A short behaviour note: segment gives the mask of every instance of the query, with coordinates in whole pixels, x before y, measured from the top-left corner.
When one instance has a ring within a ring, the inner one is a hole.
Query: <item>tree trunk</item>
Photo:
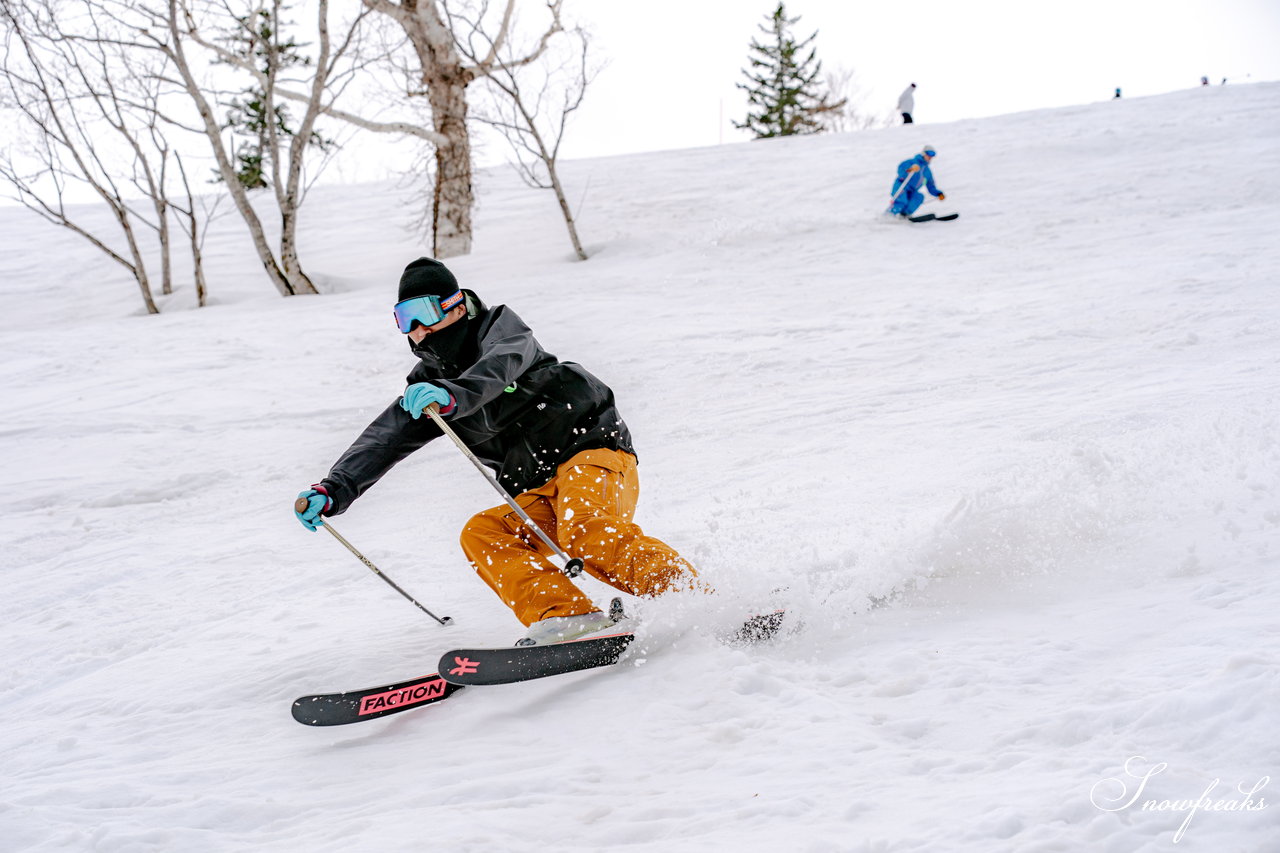
[[[429,100],[431,104],[434,130],[449,140],[449,144],[437,147],[435,153],[436,176],[432,209],[432,233],[434,253],[437,258],[447,258],[469,254],[471,250],[473,191],[470,146],[466,123],[467,112],[466,83],[450,79],[446,84],[434,86],[430,89]]]
[[[160,247],[161,263],[162,295],[172,295],[172,270],[168,204],[164,198],[159,198],[154,201],[158,220],[158,236]]]
[[[293,284],[296,293],[318,293],[313,283],[303,270],[299,258],[297,240],[297,206],[295,205],[281,210],[281,232],[280,251],[281,263],[285,277]]]
[[[471,252],[473,194],[471,152],[467,123],[467,86],[478,77],[491,77],[495,69],[509,64],[521,66],[532,62],[544,53],[549,38],[562,31],[560,8],[563,0],[545,0],[551,18],[544,33],[525,56],[505,62],[498,60],[511,35],[517,0],[506,0],[492,5],[502,9],[496,33],[485,33],[483,25],[490,3],[461,4],[467,9],[449,8],[448,0],[361,0],[366,8],[388,16],[401,26],[417,58],[419,78],[431,108],[435,151],[435,183],[432,201],[432,240],[435,257],[448,258]],[[470,50],[472,43],[487,42],[489,49],[483,59]],[[458,27],[457,38],[449,27]],[[464,64],[464,54],[473,64]]]
[[[154,315],[160,313],[160,310],[154,301],[145,273],[146,272],[136,271],[135,276],[148,314]]]
[[[131,223],[128,217],[127,210],[122,203],[114,202],[108,199],[118,222],[124,233],[133,260],[132,264],[124,263],[131,270],[139,286],[140,292],[147,310],[148,314],[157,314],[161,312],[153,298],[149,277],[146,271],[144,260],[134,235]]]
[[[471,174],[472,169],[467,121],[466,88],[475,78],[475,70],[464,65],[436,0],[402,0],[398,3],[387,0],[363,0],[365,6],[390,17],[401,25],[417,58],[421,82],[431,108],[433,129],[440,139],[435,142],[435,183],[432,201],[432,234],[433,254],[439,259],[469,254],[471,248],[471,215],[474,202]]]
[[[187,207],[184,211],[179,205],[174,205],[174,209],[178,211],[180,222],[186,221],[183,229],[189,238],[193,271],[198,307],[206,306],[207,290],[203,267],[201,240],[198,220],[196,212],[197,208],[187,175],[180,155],[175,154],[175,159],[187,199]]]
[[[565,222],[577,257],[584,262],[588,257],[583,248],[576,230],[576,225],[571,210],[564,193],[563,188],[558,176],[555,161],[550,159],[546,164],[551,182]]]
[[[280,163],[282,149],[275,131],[275,124],[271,125],[272,162],[275,175],[273,182],[281,215],[280,256],[285,275],[299,291],[317,292],[314,284],[302,269],[298,251],[297,233],[301,200],[302,166],[305,152],[314,130],[316,119],[320,112],[329,71],[330,47],[327,15],[328,11],[328,0],[320,0],[318,5],[317,28],[320,51],[315,61],[316,69],[306,110],[299,127],[287,148],[286,168],[281,170]],[[276,67],[273,59],[271,76],[272,84],[267,90],[268,115],[275,115]],[[282,170],[286,176],[281,183]]]

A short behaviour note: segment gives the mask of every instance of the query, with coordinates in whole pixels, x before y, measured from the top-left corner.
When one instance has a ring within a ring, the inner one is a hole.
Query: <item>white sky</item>
[[[928,123],[1107,100],[1119,86],[1127,98],[1195,87],[1204,74],[1216,85],[1224,76],[1234,82],[1280,80],[1280,0],[1071,0],[1061,3],[1014,0],[916,0],[907,4],[881,0],[787,0],[787,15],[801,17],[793,32],[801,39],[817,30],[815,45],[826,70],[853,70],[864,97],[863,112],[891,114],[901,91],[911,82],[917,83],[915,119]],[[562,160],[746,141],[750,136],[732,125],[746,116],[746,94],[738,89],[751,45],[777,0],[567,0],[566,16],[592,33],[594,59],[608,64],[593,83],[561,146]],[[319,178],[322,184],[377,180],[404,172],[416,145],[365,133],[347,145]],[[477,127],[472,152],[479,167],[495,166],[511,160],[506,143]],[[89,200],[94,196],[73,186],[69,198]]]
[[[1000,0],[916,0],[906,3],[841,0],[787,0],[787,15],[802,18],[794,31],[799,38],[818,30],[815,45],[825,68],[852,68],[868,92],[868,112],[890,111],[909,82],[917,83],[915,118],[924,123],[1105,100],[1120,86],[1128,98],[1192,87],[1206,74],[1215,85],[1225,76],[1236,82],[1280,79],[1280,0],[1073,0],[1064,3]],[[609,59],[562,148],[562,157],[572,158],[717,144],[750,138],[730,124],[745,117],[745,94],[738,89],[750,42],[774,7],[774,0],[679,0],[569,0],[570,12],[593,33],[598,55]]]

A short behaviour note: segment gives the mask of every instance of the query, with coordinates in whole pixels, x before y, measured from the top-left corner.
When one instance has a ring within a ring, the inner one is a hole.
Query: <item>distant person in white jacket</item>
[[[914,123],[912,115],[914,107],[914,103],[913,94],[917,84],[911,83],[903,92],[900,96],[897,106],[902,115],[904,124]]]

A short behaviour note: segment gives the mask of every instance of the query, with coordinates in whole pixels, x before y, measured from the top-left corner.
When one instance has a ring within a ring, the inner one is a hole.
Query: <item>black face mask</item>
[[[409,340],[413,353],[434,357],[446,373],[456,373],[465,362],[465,353],[470,323],[468,315],[463,317],[442,330],[428,335],[419,344]]]

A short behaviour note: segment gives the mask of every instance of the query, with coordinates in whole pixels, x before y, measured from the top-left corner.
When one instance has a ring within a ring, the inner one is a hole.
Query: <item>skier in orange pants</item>
[[[695,574],[691,566],[666,543],[646,535],[632,520],[640,490],[635,456],[618,450],[595,449],[582,451],[560,466],[551,481],[516,498],[518,504],[571,555],[583,559],[585,571],[600,581],[635,596],[652,597],[687,583]],[[583,616],[597,610],[593,602],[545,558],[552,553],[505,503],[474,516],[463,529],[461,546],[482,579],[496,592],[526,626],[551,617]]]
[[[472,291],[460,289],[453,274],[438,260],[421,258],[408,265],[401,277],[394,318],[418,360],[402,395],[377,417],[320,481],[298,495],[306,509],[295,512],[303,525],[316,531],[325,517],[340,514],[403,458],[444,433],[424,412],[432,405],[478,462],[495,472],[494,480],[569,556],[581,559],[588,575],[636,596],[655,596],[671,590],[693,588],[697,572],[672,547],[645,534],[633,521],[639,490],[635,452],[610,388],[578,364],[563,362],[541,348],[528,327],[508,306],[486,307]],[[528,629],[523,644],[563,641],[609,627],[613,621],[547,559],[552,552],[506,504],[474,515],[461,534],[462,549],[477,572]]]

